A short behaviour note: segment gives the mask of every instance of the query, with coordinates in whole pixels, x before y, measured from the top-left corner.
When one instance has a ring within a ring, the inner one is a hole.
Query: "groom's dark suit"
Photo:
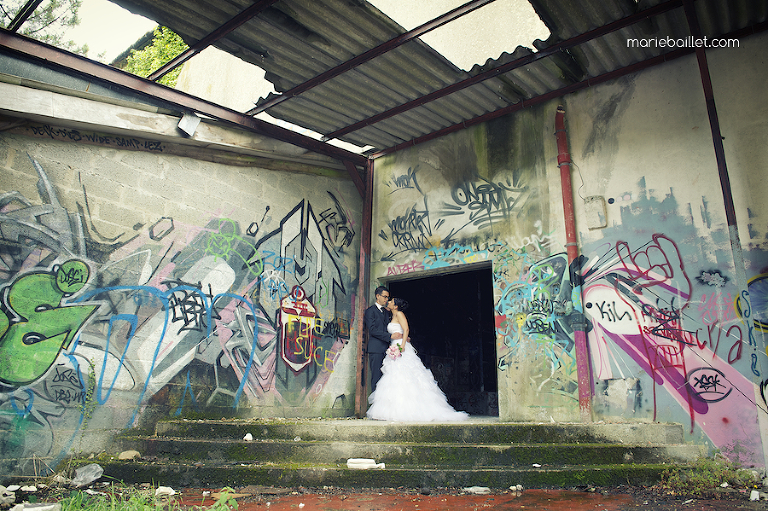
[[[368,331],[369,335],[367,346],[367,351],[369,359],[369,365],[371,373],[371,391],[374,391],[378,382],[382,376],[381,367],[385,357],[385,353],[390,344],[391,336],[387,330],[387,325],[390,321],[390,312],[383,308],[380,310],[375,303],[367,309],[364,314],[364,328]]]

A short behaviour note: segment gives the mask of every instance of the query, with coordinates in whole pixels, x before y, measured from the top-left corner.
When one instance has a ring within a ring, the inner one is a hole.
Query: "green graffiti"
[[[0,381],[13,385],[25,385],[37,380],[50,368],[62,350],[68,348],[80,328],[96,309],[98,305],[62,305],[62,299],[80,290],[88,280],[89,268],[83,261],[70,260],[48,272],[37,272],[24,275],[15,281],[7,291],[5,305],[12,317],[0,313]]]
[[[263,271],[263,263],[259,252],[249,241],[237,235],[237,225],[235,221],[228,219],[219,219],[219,232],[211,234],[208,240],[206,248],[206,253],[214,255],[217,258],[221,258],[228,261],[233,258],[239,258],[255,277],[259,277]],[[239,243],[242,243],[253,249],[254,254],[246,260],[237,250]]]

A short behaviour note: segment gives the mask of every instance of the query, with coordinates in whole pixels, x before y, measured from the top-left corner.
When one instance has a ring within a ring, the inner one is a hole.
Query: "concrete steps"
[[[107,475],[128,483],[155,482],[162,485],[200,487],[257,485],[280,486],[330,486],[356,488],[396,487],[448,487],[481,486],[504,488],[518,484],[528,488],[567,487],[586,485],[651,484],[671,465],[692,462],[702,454],[701,447],[684,443],[682,425],[676,424],[641,423],[629,424],[561,424],[504,423],[495,418],[476,418],[464,423],[394,423],[349,419],[320,420],[279,419],[228,420],[174,420],[157,423],[155,435],[125,434],[118,441],[117,450],[136,449],[142,454],[141,460],[119,461],[114,458],[100,462]],[[348,469],[346,463],[349,458],[369,458],[386,465],[384,469]],[[254,438],[249,441],[242,439],[249,434]]]

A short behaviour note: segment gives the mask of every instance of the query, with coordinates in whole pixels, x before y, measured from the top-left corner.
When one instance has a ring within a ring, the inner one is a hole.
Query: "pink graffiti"
[[[653,241],[647,245],[645,249],[632,252],[627,242],[619,241],[616,246],[616,252],[629,278],[633,280],[635,284],[644,288],[655,286],[659,286],[664,289],[671,290],[676,289],[686,300],[690,297],[692,286],[689,278],[685,271],[678,247],[670,238],[661,234],[654,234],[652,237]],[[670,285],[674,280],[676,285],[674,287]]]
[[[752,383],[730,364],[741,358],[742,343],[739,326],[721,327],[715,318],[707,333],[685,329],[692,288],[678,246],[667,236],[655,234],[651,243],[633,252],[627,242],[618,242],[610,262],[592,260],[582,270],[586,277],[583,292],[585,312],[594,326],[588,337],[595,379],[611,379],[620,368],[611,351],[618,347],[634,360],[656,383],[653,390],[655,420],[657,386],[663,386],[691,417],[691,432],[697,424],[717,447],[721,448],[737,444],[753,464],[763,466],[755,406],[746,395],[754,394]],[[701,386],[703,370],[711,371],[718,376],[718,382],[728,382],[731,388],[744,389],[748,392],[730,392],[725,400],[713,400],[702,397],[702,392],[712,390]],[[725,351],[718,344],[727,339],[736,340],[727,352],[727,361],[716,354],[718,350]],[[607,321],[601,307],[605,303],[613,303],[611,318]],[[689,375],[697,375],[695,381],[689,381]]]
[[[735,320],[736,316],[733,304],[733,298],[730,293],[714,292],[708,297],[705,292],[702,296],[698,308],[701,315],[702,322],[707,325],[712,325],[718,322]]]
[[[713,356],[717,354],[719,350],[721,342],[725,343],[730,340],[736,339],[727,351],[727,360],[730,365],[742,358],[743,345],[744,345],[742,328],[737,324],[732,325],[726,329],[718,321],[715,324],[707,326],[708,341],[705,341],[699,344],[699,348],[703,348],[708,342],[712,350]]]
[[[401,274],[410,273],[416,271],[424,270],[423,264],[419,261],[414,260],[404,264],[399,264],[388,268],[387,275],[397,275]]]

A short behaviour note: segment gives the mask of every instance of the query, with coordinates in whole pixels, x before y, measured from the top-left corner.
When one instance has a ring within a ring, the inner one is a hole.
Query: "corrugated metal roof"
[[[548,41],[536,41],[533,49],[519,47],[465,73],[419,39],[412,40],[266,109],[271,116],[326,135],[337,133],[339,139],[361,146],[371,145],[378,154],[430,136],[458,128],[497,113],[505,113],[539,98],[551,97],[588,80],[607,77],[664,54],[674,49],[657,47],[627,47],[629,38],[683,38],[691,35],[682,0],[531,0],[532,6],[552,33]],[[213,44],[217,47],[264,69],[278,93],[258,102],[257,106],[267,104],[277,96],[407,32],[365,0],[278,0]],[[253,5],[245,0],[112,0],[118,5],[150,18],[178,33],[190,47]],[[753,26],[764,31],[768,13],[768,0],[697,0],[694,5],[703,36],[714,38]],[[638,16],[630,25],[607,33],[589,34],[629,16]],[[525,65],[499,73],[492,70],[527,58]],[[649,17],[636,15],[648,9],[665,11]],[[573,39],[585,34],[596,36],[587,40]],[[484,81],[472,82],[473,77],[490,77]]]

